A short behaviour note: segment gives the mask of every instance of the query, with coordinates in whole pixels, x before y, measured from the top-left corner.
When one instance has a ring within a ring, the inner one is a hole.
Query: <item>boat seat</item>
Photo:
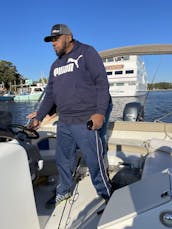
[[[148,142],[148,146],[149,152],[150,152],[146,158],[144,166],[142,175],[142,179],[143,179],[155,173],[161,172],[162,171],[168,168],[172,168],[172,142],[167,140],[153,139],[152,139]]]

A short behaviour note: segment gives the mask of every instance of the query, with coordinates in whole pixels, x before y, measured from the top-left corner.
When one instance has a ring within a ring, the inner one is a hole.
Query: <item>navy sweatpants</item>
[[[103,149],[101,141],[97,131],[91,131],[87,129],[86,124],[65,124],[58,121],[57,134],[57,165],[60,177],[60,184],[57,188],[57,193],[64,194],[70,191],[73,185],[73,181],[71,167],[71,163],[72,159],[75,155],[77,146],[79,147],[82,153],[90,172],[91,176],[92,182],[97,191],[98,195],[103,197],[105,199],[109,199],[111,186],[108,178],[104,164],[103,157]]]

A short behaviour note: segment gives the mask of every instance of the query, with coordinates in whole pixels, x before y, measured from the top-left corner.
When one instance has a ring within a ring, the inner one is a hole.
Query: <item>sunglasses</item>
[[[62,35],[56,35],[58,36],[53,36],[51,39],[52,42],[54,42],[58,40]]]

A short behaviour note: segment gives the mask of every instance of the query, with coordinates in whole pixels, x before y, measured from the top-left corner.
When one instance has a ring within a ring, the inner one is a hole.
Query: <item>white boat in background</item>
[[[106,70],[110,88],[109,89],[110,93],[112,97],[133,96],[141,96],[146,95],[147,91],[147,76],[146,69],[144,63],[139,56],[135,55],[128,55],[124,56],[108,56],[103,58],[103,60]]]
[[[45,86],[39,85],[35,86],[30,86],[27,88],[21,88],[21,90],[20,94],[19,94],[14,97],[14,101],[17,102],[32,101],[38,101],[44,92],[45,88]]]

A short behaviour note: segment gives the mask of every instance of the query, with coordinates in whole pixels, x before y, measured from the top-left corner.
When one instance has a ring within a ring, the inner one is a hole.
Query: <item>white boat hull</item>
[[[38,93],[25,95],[17,95],[14,97],[14,101],[17,102],[21,101],[19,102],[30,101],[38,101],[42,94],[42,92]]]
[[[134,91],[118,90],[112,88],[111,87],[109,91],[111,96],[114,97],[136,97],[145,96],[147,94],[147,90],[143,91],[135,91],[134,89]]]

